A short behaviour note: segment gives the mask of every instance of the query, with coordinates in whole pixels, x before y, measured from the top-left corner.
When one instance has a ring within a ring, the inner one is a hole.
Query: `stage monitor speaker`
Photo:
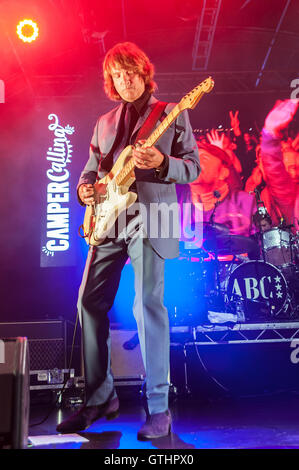
[[[28,341],[30,353],[30,371],[52,369],[63,369],[67,367],[66,356],[66,344],[67,346],[66,336],[70,322],[62,320],[47,320],[43,321],[6,322],[0,323],[0,338],[26,337]]]
[[[27,338],[23,337],[9,338],[0,340],[0,448],[22,449],[27,447],[28,441],[29,407],[30,400],[29,395],[29,350]]]
[[[131,378],[145,376],[145,372],[142,359],[137,331],[135,330],[131,330],[111,329],[111,363],[113,374],[115,379]]]

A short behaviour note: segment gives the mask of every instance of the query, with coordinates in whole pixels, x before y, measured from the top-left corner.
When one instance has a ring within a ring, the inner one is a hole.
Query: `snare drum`
[[[226,294],[228,302],[234,302],[237,295],[244,301],[263,304],[268,307],[268,312],[273,316],[279,315],[281,311],[285,312],[288,306],[288,300],[289,300],[287,284],[285,278],[278,268],[270,264],[263,261],[248,261],[237,267],[233,270],[227,281]]]
[[[287,266],[293,263],[291,236],[289,232],[279,229],[277,227],[266,231],[262,234],[264,255],[265,261],[270,263],[276,266]]]

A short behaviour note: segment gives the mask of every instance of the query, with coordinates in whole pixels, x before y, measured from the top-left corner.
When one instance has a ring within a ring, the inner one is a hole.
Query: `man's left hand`
[[[132,155],[134,159],[135,166],[140,169],[155,169],[161,166],[164,160],[164,156],[157,148],[153,147],[144,147],[138,146],[133,149]]]

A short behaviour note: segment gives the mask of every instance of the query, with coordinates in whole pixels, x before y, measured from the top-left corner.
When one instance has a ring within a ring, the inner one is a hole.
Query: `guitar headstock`
[[[186,108],[194,109],[200,99],[204,93],[208,93],[212,90],[214,86],[214,82],[212,78],[213,77],[208,77],[190,92],[186,95],[184,96],[180,102],[181,109],[188,109]]]

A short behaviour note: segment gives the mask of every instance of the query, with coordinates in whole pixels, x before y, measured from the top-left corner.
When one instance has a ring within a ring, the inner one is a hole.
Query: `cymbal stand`
[[[264,215],[268,214],[267,210],[264,203],[261,199],[259,190],[256,187],[254,190],[256,200],[257,208],[257,212],[262,215]],[[261,223],[259,222],[259,235],[261,246],[261,250],[264,263],[265,262],[266,262],[264,245],[263,234],[262,230],[261,229]]]
[[[217,242],[215,245],[215,249],[214,253],[215,257],[216,280],[216,294],[219,299],[221,293],[220,276],[219,272],[220,270],[220,266],[218,256]],[[217,208],[220,203],[220,201],[215,202],[215,206],[209,219],[209,223],[212,227],[214,226],[214,222],[215,214]],[[217,234],[215,237],[217,238]]]

